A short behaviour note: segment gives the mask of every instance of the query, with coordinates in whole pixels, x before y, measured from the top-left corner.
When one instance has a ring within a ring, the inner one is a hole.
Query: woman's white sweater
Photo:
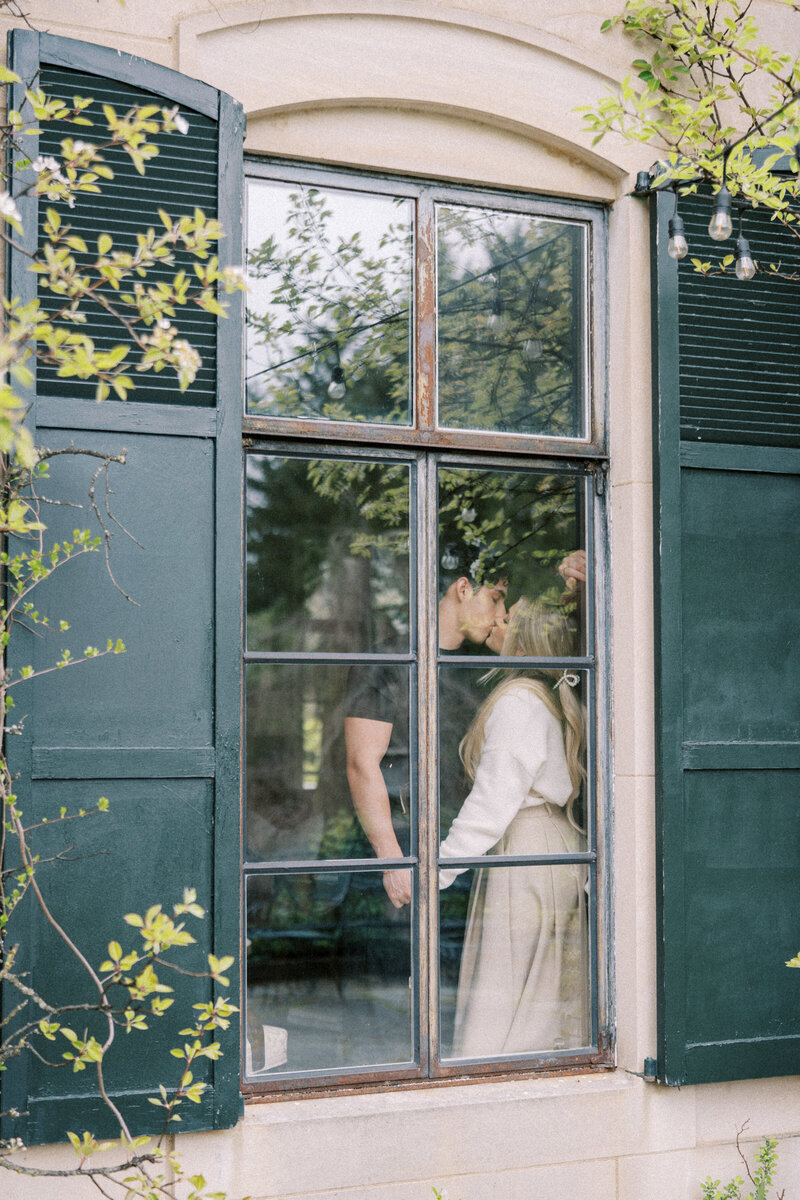
[[[482,856],[497,844],[520,809],[549,803],[562,807],[568,802],[572,789],[567,763],[561,724],[533,689],[520,682],[507,690],[496,702],[486,722],[484,743],[472,788],[441,846],[440,854],[444,859]],[[467,867],[440,870],[439,888],[446,888]]]

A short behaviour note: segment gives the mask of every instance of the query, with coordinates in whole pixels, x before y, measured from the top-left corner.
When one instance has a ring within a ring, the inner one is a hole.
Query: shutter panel
[[[706,279],[669,259],[666,248],[673,198],[659,195],[653,206],[654,314],[657,780],[659,874],[659,1078],[670,1085],[794,1074],[800,1071],[800,1015],[796,974],[783,965],[800,944],[795,912],[800,876],[800,745],[797,720],[800,641],[796,635],[800,530],[800,465],[796,337],[788,337],[789,286],[767,280]],[[681,204],[692,256],[710,258],[711,246],[701,235],[708,204],[699,199]],[[767,241],[776,229],[767,222],[763,230],[748,228],[755,254],[773,260]]]
[[[688,258],[679,268],[680,406],[682,439],[739,444],[798,447],[800,443],[800,343],[797,337],[798,283],[758,274],[746,285],[729,277],[705,277],[694,271]],[[771,220],[768,212],[760,209],[747,212],[743,226],[756,256],[764,264],[779,263],[785,271],[800,270],[800,242],[795,234]],[[722,248],[708,237],[710,201],[706,195],[680,202],[691,256],[708,262],[734,251],[734,238]]]
[[[71,622],[64,639],[33,644],[23,630],[12,645],[17,664],[52,665],[64,643],[74,651],[120,636],[128,653],[37,679],[15,711],[28,713],[14,759],[25,816],[57,815],[59,807],[92,809],[101,795],[109,797],[110,813],[50,830],[38,846],[43,858],[66,851],[66,860],[41,870],[41,883],[66,929],[97,966],[112,938],[133,949],[137,941],[121,917],[160,901],[168,912],[190,885],[207,911],[205,921],[187,920],[198,945],[175,960],[189,969],[203,970],[207,953],[238,954],[241,501],[242,305],[235,296],[224,321],[197,310],[174,321],[204,357],[197,383],[181,396],[170,373],[141,376],[134,400],[94,402],[92,388],[40,368],[32,412],[37,444],[126,454],[127,464],[112,468],[112,511],[137,541],[116,530],[111,551],[113,573],[135,605],[111,585],[101,555],[92,555],[57,572],[36,596],[40,611]],[[137,103],[179,104],[190,125],[189,135],[165,135],[156,168],[141,177],[119,160],[101,196],[61,214],[93,247],[100,232],[109,232],[118,246],[157,221],[158,206],[176,217],[197,207],[220,218],[227,235],[218,247],[222,264],[242,264],[242,115],[240,107],[223,93],[154,64],[103,48],[27,31],[10,35],[10,65],[29,84],[39,72],[43,90],[62,97],[93,96],[123,112]],[[159,1111],[146,1098],[175,1079],[176,1060],[168,1055],[195,1002],[215,994],[207,982],[171,979],[177,1003],[145,1033],[118,1035],[107,1061],[106,1085],[135,1134],[160,1129]],[[51,1071],[29,1056],[14,1063],[4,1081],[4,1103],[29,1114],[5,1130],[34,1143],[64,1140],[67,1129],[114,1133],[90,1072]],[[31,905],[26,905],[25,924],[17,928],[34,988],[63,1004],[91,994],[79,970]],[[238,1036],[235,1023],[221,1039],[225,1057],[209,1065],[203,1103],[181,1105],[182,1130],[228,1127],[240,1116]],[[76,456],[53,459],[48,495],[84,505],[92,467]],[[49,535],[60,540],[90,523],[89,513],[61,507],[45,511]],[[40,151],[57,155],[62,136],[91,138],[94,130],[54,124],[41,134]],[[16,254],[11,263],[11,294],[35,295],[36,280]],[[99,312],[85,328],[99,346],[124,340]],[[35,243],[38,215],[34,198],[26,200],[22,214],[29,243]],[[238,1004],[238,967],[226,993]],[[19,86],[11,103],[23,105]]]

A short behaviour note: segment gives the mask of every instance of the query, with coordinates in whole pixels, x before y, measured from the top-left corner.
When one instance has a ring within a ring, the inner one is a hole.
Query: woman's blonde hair
[[[503,671],[504,677],[480,706],[470,727],[460,744],[459,753],[470,782],[474,779],[483,748],[487,720],[499,699],[511,689],[521,684],[536,694],[561,724],[572,791],[566,807],[567,818],[574,828],[580,829],[573,810],[586,776],[584,757],[586,738],[586,712],[566,678],[566,673],[560,668],[546,668],[536,667],[522,670],[510,668]],[[572,656],[574,633],[570,621],[562,612],[532,603],[523,597],[513,608],[503,646],[503,655],[562,658]]]

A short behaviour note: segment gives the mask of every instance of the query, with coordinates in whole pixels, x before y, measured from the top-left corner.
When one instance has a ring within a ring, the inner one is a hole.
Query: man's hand
[[[406,868],[398,870],[388,870],[383,872],[383,884],[388,897],[394,907],[398,910],[410,902],[412,891],[412,872]]]
[[[573,552],[564,558],[558,568],[559,573],[565,581],[568,590],[574,590],[580,583],[586,583],[587,574],[586,553],[582,548]]]

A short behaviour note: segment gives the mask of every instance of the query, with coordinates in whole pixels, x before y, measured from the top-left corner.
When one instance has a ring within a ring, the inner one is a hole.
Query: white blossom
[[[184,340],[176,340],[173,347],[178,368],[187,371],[196,372],[201,365],[202,361],[200,355],[189,343]]]
[[[0,214],[4,217],[21,220],[20,214],[14,199],[7,190],[0,192]]]
[[[190,128],[188,120],[179,113],[174,116],[174,123],[177,129],[181,134],[186,135]]]
[[[58,173],[60,169],[60,164],[58,160],[51,156],[38,156],[32,163],[32,169],[38,173],[46,170],[51,172]]]

